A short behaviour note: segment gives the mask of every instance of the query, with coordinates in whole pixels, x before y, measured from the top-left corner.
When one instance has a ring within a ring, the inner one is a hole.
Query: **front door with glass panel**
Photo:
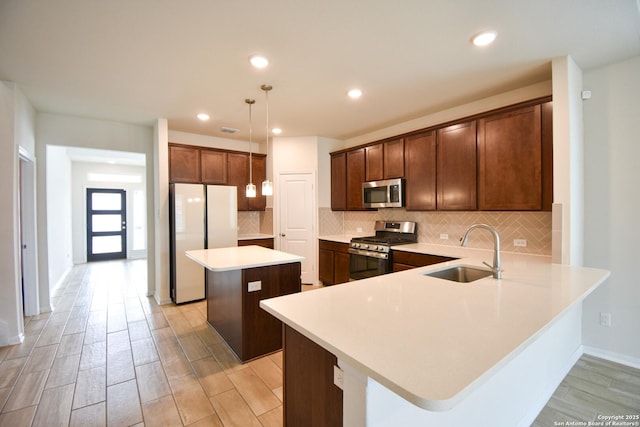
[[[126,191],[117,189],[87,189],[87,261],[122,259],[126,258]]]

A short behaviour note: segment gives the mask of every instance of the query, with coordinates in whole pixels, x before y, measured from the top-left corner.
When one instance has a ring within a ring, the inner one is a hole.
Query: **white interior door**
[[[305,257],[302,263],[302,283],[313,284],[316,280],[316,267],[315,220],[315,173],[284,173],[279,176],[279,201],[280,222],[279,247],[281,251]]]

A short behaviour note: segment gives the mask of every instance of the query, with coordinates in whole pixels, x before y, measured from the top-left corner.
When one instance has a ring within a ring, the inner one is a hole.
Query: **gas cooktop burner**
[[[356,249],[365,249],[370,251],[389,252],[389,246],[412,243],[417,241],[416,222],[394,222],[376,221],[375,227],[376,235],[374,236],[357,237],[351,239],[351,248]]]

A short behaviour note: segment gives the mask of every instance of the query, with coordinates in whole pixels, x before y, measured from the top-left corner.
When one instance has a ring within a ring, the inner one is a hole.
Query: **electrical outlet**
[[[338,387],[343,390],[344,388],[344,379],[343,372],[338,366],[334,365],[334,384]]]
[[[600,316],[600,325],[606,327],[611,327],[611,313],[602,313],[601,311]]]
[[[513,241],[513,245],[516,247],[526,247],[527,245],[527,240],[525,239],[514,239]]]
[[[248,282],[248,292],[253,292],[261,290],[261,281],[255,281],[251,282]]]
[[[363,229],[361,227],[357,227],[356,230],[357,233],[362,233]]]
[[[444,233],[440,234],[440,239],[443,240],[448,240],[449,236],[447,235],[449,234]]]

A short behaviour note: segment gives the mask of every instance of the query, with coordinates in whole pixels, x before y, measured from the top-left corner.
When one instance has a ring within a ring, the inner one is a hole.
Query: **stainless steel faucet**
[[[495,279],[501,279],[502,277],[501,261],[500,252],[500,238],[498,233],[496,229],[490,225],[484,224],[474,224],[466,231],[464,236],[461,240],[461,246],[466,246],[468,241],[469,235],[471,231],[478,228],[482,228],[488,230],[493,234],[494,242],[494,253],[493,266],[491,266],[487,263],[483,261],[484,264],[491,268],[491,270]]]

